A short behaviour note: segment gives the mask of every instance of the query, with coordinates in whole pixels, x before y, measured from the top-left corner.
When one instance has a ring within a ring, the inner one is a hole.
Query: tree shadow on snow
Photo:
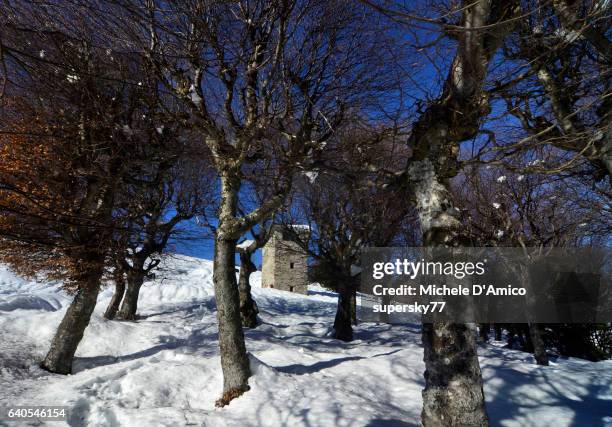
[[[365,427],[408,427],[421,426],[420,422],[410,423],[402,420],[394,419],[372,419]]]
[[[265,302],[260,303],[260,309],[261,311],[273,316],[280,315],[287,315],[310,316],[317,317],[332,316],[336,314],[337,302],[310,301],[302,298],[290,298],[292,299],[265,297]],[[256,301],[259,296],[255,296]]]
[[[106,355],[90,357],[75,357],[73,364],[73,373],[77,373],[86,370],[102,366],[106,366],[123,362],[136,360],[149,357],[166,350],[175,350],[180,348],[184,348],[184,353],[196,353],[204,357],[211,357],[217,354],[217,346],[218,335],[216,332],[212,333],[202,333],[203,329],[193,330],[187,338],[177,338],[173,336],[159,336],[160,343],[152,347],[136,352],[127,355],[117,356]]]
[[[402,350],[398,349],[386,353],[382,353],[371,356],[350,356],[333,359],[325,361],[321,361],[310,365],[295,364],[283,366],[276,366],[273,368],[279,372],[296,375],[302,375],[315,373],[338,365],[344,362],[367,359],[389,355]]]
[[[489,371],[484,377],[485,383],[489,380],[503,381],[502,385],[496,388],[495,392],[485,392],[487,410],[490,416],[492,426],[500,426],[505,424],[509,421],[518,421],[525,422],[524,416],[531,415],[535,418],[534,411],[545,408],[547,412],[558,411],[562,409],[571,411],[571,416],[564,411],[563,417],[565,422],[574,427],[600,427],[609,426],[612,413],[612,399],[603,399],[599,397],[607,393],[609,386],[607,378],[598,377],[595,372],[581,372],[589,378],[590,384],[584,385],[576,384],[575,379],[553,366],[536,366],[534,361],[530,361],[535,369],[530,372],[521,372],[511,366],[504,366],[510,361],[517,361],[515,354],[500,351],[497,356],[502,360],[499,365],[486,365],[485,371]],[[537,380],[543,381],[538,385]],[[524,355],[519,353],[518,358]]]
[[[203,300],[186,307],[180,305],[175,308],[173,308],[158,312],[141,315],[139,315],[138,320],[146,320],[150,322],[156,322],[148,319],[159,316],[179,313],[184,312],[187,314],[182,319],[193,317],[193,315],[201,310],[205,310],[213,313],[216,309],[216,304],[213,297],[209,299]]]

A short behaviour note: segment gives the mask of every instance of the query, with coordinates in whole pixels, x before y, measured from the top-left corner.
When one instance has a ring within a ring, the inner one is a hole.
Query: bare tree
[[[455,187],[464,221],[475,244],[481,246],[506,246],[523,248],[524,262],[510,266],[523,281],[525,287],[532,288],[538,285],[529,282],[527,267],[545,256],[552,247],[581,246],[591,238],[609,234],[609,214],[602,210],[605,200],[575,179],[567,178],[563,180],[545,175],[523,175],[497,169],[470,169],[466,170]],[[543,325],[533,322],[528,324],[530,342],[537,364],[549,365],[543,335]],[[534,302],[527,298],[527,307],[532,313],[535,309]]]
[[[501,163],[508,164],[509,156],[513,161],[512,165],[517,171],[556,174],[565,172],[588,173],[597,181],[609,177],[612,164],[612,108],[609,67],[612,60],[612,43],[605,37],[609,23],[610,5],[605,2],[592,1],[576,2],[557,0],[552,2],[531,2],[530,6],[537,13],[525,14],[517,23],[516,31],[508,38],[503,50],[506,72],[495,82],[494,93],[505,105],[507,126],[512,124],[517,131],[497,133],[489,148],[484,150],[483,157],[491,154]],[[535,164],[527,153],[542,154],[545,148],[557,151],[557,156],[547,156]]]
[[[158,93],[138,56],[117,54],[112,44],[103,45],[103,32],[93,31],[96,25],[87,11],[70,9],[64,3],[57,8],[33,7],[29,3],[3,3],[0,7],[3,30],[2,47],[9,70],[7,91],[13,99],[20,101],[9,111],[13,120],[2,123],[3,166],[1,172],[0,232],[4,238],[12,240],[22,250],[11,257],[26,262],[33,257],[49,261],[36,267],[44,272],[65,277],[66,286],[76,293],[58,329],[42,367],[50,371],[65,374],[71,372],[73,357],[94,309],[114,232],[121,225],[116,220],[116,197],[130,172],[142,162],[142,147],[156,144],[154,119],[158,105]],[[13,168],[20,163],[23,167],[17,174]]]
[[[356,108],[384,86],[386,75],[378,72],[384,65],[382,41],[385,32],[357,8],[345,3],[312,0],[272,2],[263,1],[230,3],[200,0],[193,2],[163,2],[163,8],[150,1],[145,8],[134,8],[148,32],[145,42],[150,60],[167,88],[189,108],[192,125],[210,150],[221,184],[219,209],[215,240],[214,281],[218,312],[222,369],[224,376],[223,397],[217,402],[221,407],[248,389],[250,370],[241,324],[238,289],[234,275],[236,243],[240,236],[280,207],[291,186],[292,173],[298,168],[309,168],[337,125],[342,121],[348,108]],[[271,164],[278,172],[270,198],[243,215],[238,215],[238,202],[243,182],[242,169],[253,162],[266,157],[276,159]]]
[[[238,284],[241,318],[243,327],[250,328],[256,327],[258,323],[257,316],[259,312],[258,307],[252,296],[250,282],[251,274],[258,270],[252,260],[253,254],[259,249],[263,247],[272,235],[273,231],[272,221],[267,221],[267,223],[262,223],[252,229],[250,233],[252,238],[243,241],[237,245],[237,251],[240,257],[240,268]]]
[[[124,256],[119,248],[114,249],[115,255],[112,267],[111,280],[115,283],[114,292],[104,314],[104,318],[110,320],[114,319],[122,301],[125,293],[126,285],[126,277],[122,261]]]
[[[285,233],[291,236],[314,260],[313,279],[338,292],[338,304],[333,327],[335,338],[350,342],[353,338],[352,324],[356,323],[356,294],[359,282],[359,268],[362,249],[369,246],[388,246],[394,243],[401,243],[406,228],[414,225],[414,209],[412,204],[405,202],[409,194],[396,189],[390,190],[387,185],[387,173],[398,169],[406,154],[393,133],[386,129],[373,129],[366,125],[358,126],[354,124],[337,131],[329,153],[321,164],[318,172],[309,172],[301,180],[295,191],[291,208],[285,219]],[[299,233],[292,225],[297,222],[308,224],[310,233]],[[364,170],[364,164],[372,165],[375,171]]]
[[[173,153],[172,157],[167,158],[155,167],[154,158],[150,158],[147,165],[150,172],[144,173],[133,180],[122,196],[125,202],[123,207],[128,215],[124,225],[125,231],[119,234],[119,245],[122,249],[118,251],[120,268],[127,276],[127,287],[117,316],[122,320],[135,320],[136,316],[139,291],[146,276],[159,265],[160,260],[159,256],[164,252],[170,240],[178,240],[184,232],[180,227],[182,223],[205,211],[210,201],[215,176],[207,172],[208,166],[202,161],[195,162],[186,158],[194,153],[187,147],[179,148],[181,143],[174,138],[169,139],[174,150],[165,150],[168,154]],[[200,155],[196,159],[203,159]]]
[[[464,1],[445,15],[452,18],[460,14],[458,22],[417,16],[388,8],[383,2],[367,2],[393,19],[424,22],[438,26],[457,42],[456,52],[443,84],[442,93],[425,108],[413,125],[408,141],[412,156],[396,185],[411,186],[416,196],[416,206],[425,246],[456,246],[465,244],[462,227],[449,187],[449,179],[455,176],[459,168],[458,157],[460,143],[478,136],[481,120],[489,114],[489,97],[484,85],[487,79],[489,64],[509,33],[519,11],[518,2],[484,1]],[[423,324],[423,336],[426,384],[423,393],[422,423],[426,426],[455,425],[488,426],[480,369],[476,352],[475,326],[445,322],[435,322]]]

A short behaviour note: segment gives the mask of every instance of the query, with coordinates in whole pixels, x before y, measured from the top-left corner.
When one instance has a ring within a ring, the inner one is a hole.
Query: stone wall
[[[308,280],[308,274],[307,255],[297,243],[291,240],[283,239],[282,232],[276,231],[263,248],[262,277],[262,287],[267,288],[271,288],[303,294],[307,294]]]

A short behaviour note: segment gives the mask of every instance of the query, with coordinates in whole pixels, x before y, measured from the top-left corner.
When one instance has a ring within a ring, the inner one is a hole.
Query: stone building
[[[308,282],[308,264],[307,266],[308,255],[292,237],[290,233],[285,232],[277,226],[273,231],[271,237],[263,248],[262,260],[262,287],[267,288],[271,288],[303,294],[307,294]],[[295,225],[294,229],[299,235],[308,234],[309,230],[308,226]]]

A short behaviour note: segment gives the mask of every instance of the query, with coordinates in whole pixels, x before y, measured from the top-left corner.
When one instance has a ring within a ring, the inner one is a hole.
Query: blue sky
[[[214,240],[209,236],[206,228],[197,225],[196,220],[190,220],[181,228],[187,231],[190,235],[189,239],[179,239],[169,242],[169,252],[182,254],[204,259],[213,260],[214,250]],[[260,269],[261,263],[261,250],[257,250],[252,259],[256,266]],[[236,263],[239,264],[239,257],[236,255]],[[245,240],[244,236],[241,240]]]

